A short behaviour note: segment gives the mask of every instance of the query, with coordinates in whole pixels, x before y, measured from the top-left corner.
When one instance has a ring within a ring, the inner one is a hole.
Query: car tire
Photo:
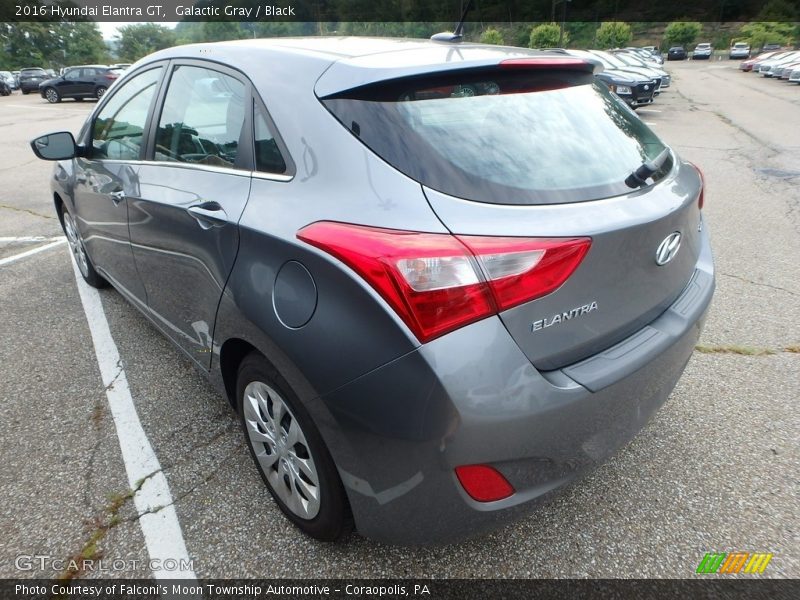
[[[21,90],[23,95],[28,95],[30,92],[30,90],[25,90],[23,89]]]
[[[95,91],[95,96],[97,99],[101,99],[104,94],[107,90],[107,86],[98,86]]]
[[[49,87],[44,90],[45,98],[51,103],[57,103],[61,101],[61,98],[58,92],[55,88]]]
[[[306,534],[321,541],[335,541],[348,534],[354,528],[348,501],[338,472],[318,430],[294,391],[261,354],[254,352],[244,358],[238,370],[237,385],[237,406],[241,425],[252,457],[270,493],[287,518]]]
[[[62,220],[63,228],[69,244],[72,255],[84,280],[92,287],[99,289],[107,287],[108,283],[102,276],[97,273],[83,243],[80,233],[74,222],[73,218],[65,208],[62,215]]]

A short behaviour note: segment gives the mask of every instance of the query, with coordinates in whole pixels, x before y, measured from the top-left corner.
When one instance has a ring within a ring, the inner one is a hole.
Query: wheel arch
[[[219,353],[219,368],[222,381],[222,385],[226,396],[231,406],[235,409],[237,404],[236,397],[237,374],[241,363],[248,354],[255,352],[261,355],[269,362],[269,359],[255,346],[249,342],[243,339],[234,337],[225,341],[220,348]]]

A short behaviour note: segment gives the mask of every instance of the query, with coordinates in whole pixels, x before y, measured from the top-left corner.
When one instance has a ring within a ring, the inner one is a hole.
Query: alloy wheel
[[[70,214],[66,212],[64,214],[64,225],[65,231],[71,251],[81,272],[84,277],[88,277],[89,273],[88,266],[88,260],[82,240],[78,231]]]
[[[320,509],[320,488],[318,472],[303,430],[289,407],[278,393],[263,382],[253,380],[244,390],[243,410],[248,435],[258,462],[272,489],[291,512],[302,519],[311,520],[318,514]]]
[[[57,103],[59,99],[58,93],[54,89],[50,88],[48,88],[45,92],[46,99],[51,103]]]

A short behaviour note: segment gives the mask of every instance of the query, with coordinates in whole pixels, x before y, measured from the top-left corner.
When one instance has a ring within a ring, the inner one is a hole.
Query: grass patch
[[[696,351],[705,354],[732,354],[748,356],[759,356],[774,355],[778,351],[768,348],[761,348],[748,346],[734,345],[705,345],[701,344],[694,347]]]
[[[61,581],[68,581],[78,578],[85,572],[87,563],[101,559],[103,554],[99,547],[100,542],[104,539],[109,531],[121,523],[120,512],[127,502],[131,500],[150,476],[138,480],[135,488],[123,493],[114,493],[107,496],[108,503],[91,519],[86,523],[87,529],[87,538],[81,550],[73,554],[67,561],[67,566],[59,575],[57,579]]]

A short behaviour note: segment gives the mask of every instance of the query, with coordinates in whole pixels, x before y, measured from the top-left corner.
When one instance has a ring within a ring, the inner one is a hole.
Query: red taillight
[[[696,164],[690,163],[695,169],[697,171],[701,181],[701,185],[700,192],[698,198],[698,208],[703,210],[704,202],[704,192],[705,184],[704,175],[700,168]]]
[[[105,76],[106,79],[110,80],[114,80],[118,78],[118,75],[113,73],[107,73]]]
[[[392,307],[420,341],[425,342],[453,330],[554,291],[573,273],[592,244],[588,238],[566,239],[544,238],[500,238],[412,232],[319,221],[298,231],[298,238],[327,252],[345,263],[369,283]]]
[[[490,502],[500,500],[513,495],[514,489],[504,476],[491,466],[485,465],[469,465],[456,467],[455,472],[460,483],[469,496],[480,502]]]
[[[580,264],[591,244],[588,238],[565,239],[561,238],[503,238],[468,236],[458,236],[459,240],[467,246],[479,261],[499,310],[505,310],[525,302],[551,293],[563,284]]]

